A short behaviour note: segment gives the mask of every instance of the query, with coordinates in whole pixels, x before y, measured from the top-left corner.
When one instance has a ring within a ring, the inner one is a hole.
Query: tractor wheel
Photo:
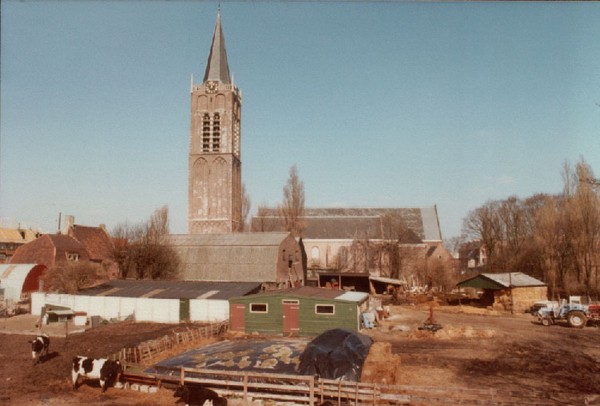
[[[587,320],[585,315],[583,312],[579,311],[573,311],[568,314],[567,318],[570,326],[576,328],[583,328],[586,324]]]
[[[541,319],[541,324],[544,326],[549,326],[553,324],[552,321],[553,320],[549,317],[544,317],[542,318]]]

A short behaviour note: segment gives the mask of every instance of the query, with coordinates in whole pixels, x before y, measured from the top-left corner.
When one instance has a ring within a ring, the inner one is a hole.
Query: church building
[[[191,88],[191,108],[190,141],[188,172],[189,179],[188,190],[188,233],[193,234],[204,234],[227,233],[239,231],[241,227],[242,205],[241,180],[241,112],[242,98],[241,91],[235,87],[229,71],[224,37],[221,26],[221,17],[219,12],[202,84],[194,84],[192,75]]]

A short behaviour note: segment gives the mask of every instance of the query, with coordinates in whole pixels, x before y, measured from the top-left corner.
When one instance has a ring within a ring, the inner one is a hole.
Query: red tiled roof
[[[92,227],[77,225],[73,225],[69,230],[69,235],[73,237],[84,245],[88,252],[91,260],[97,261],[101,261],[105,259],[113,259],[113,244],[107,233],[101,227]]]
[[[26,244],[18,248],[10,261],[11,264],[33,263],[46,265],[49,268],[53,267],[56,262],[67,261],[67,253],[78,255],[80,260],[89,260],[89,255],[84,246],[72,237],[58,234],[46,234],[33,241]]]

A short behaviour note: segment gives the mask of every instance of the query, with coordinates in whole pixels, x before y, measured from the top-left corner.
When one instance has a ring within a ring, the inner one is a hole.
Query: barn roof
[[[546,286],[545,283],[521,272],[512,272],[508,273],[499,273],[495,274],[489,273],[483,273],[458,283],[458,286],[463,287],[471,287],[481,289],[495,289],[493,290],[503,289],[511,287],[527,287]]]
[[[169,235],[169,245],[175,250],[180,260],[180,271],[182,275],[186,275],[186,279],[225,281],[269,282],[276,280],[276,273],[280,247],[286,239],[293,239],[290,233],[234,233],[230,234],[190,235]],[[294,239],[293,243],[297,244]]]
[[[258,291],[261,285],[259,283],[247,282],[217,282],[195,281],[171,281],[149,280],[112,280],[92,288],[86,289],[78,292],[77,295],[94,296],[128,297],[137,298],[141,297],[163,299],[203,299],[226,300],[235,296],[243,296]]]
[[[347,301],[360,303],[368,298],[368,293],[360,292],[349,292],[340,290],[320,288],[305,286],[300,287],[284,289],[259,293],[250,296],[258,298],[263,297],[307,297],[329,299]]]
[[[386,222],[397,222],[402,224],[408,229],[407,242],[436,241],[442,240],[436,206],[431,207],[413,208],[305,208],[305,216],[301,218],[306,227],[303,233],[304,239],[352,239],[368,237],[374,239],[395,239],[394,227],[386,227]],[[256,232],[261,231],[284,231],[284,221],[277,208],[266,208],[261,210],[261,215],[253,216],[251,220],[251,230]]]
[[[261,233],[257,232],[255,233],[238,233],[216,234],[192,234],[170,235],[169,238],[170,245],[175,246],[184,246],[188,245],[199,246],[278,246],[290,235],[286,232],[279,232]]]

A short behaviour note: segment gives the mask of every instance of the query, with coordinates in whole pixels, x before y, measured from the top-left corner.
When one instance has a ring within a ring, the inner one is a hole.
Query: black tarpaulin
[[[360,381],[361,374],[363,365],[373,341],[370,337],[354,331],[345,329],[333,329],[325,332],[313,339],[306,347],[304,351],[300,356],[299,373],[303,375],[317,375],[322,378],[327,379],[339,379],[351,381]]]

